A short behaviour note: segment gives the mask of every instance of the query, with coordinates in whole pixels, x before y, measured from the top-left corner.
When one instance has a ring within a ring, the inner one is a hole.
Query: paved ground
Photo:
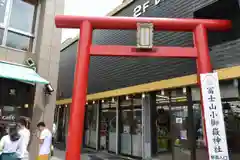
[[[50,159],[53,160],[64,160],[65,158],[65,152],[57,149],[55,149],[54,154],[54,156]],[[91,160],[89,159],[87,154],[82,154],[81,156],[81,160]]]
[[[116,155],[108,153],[103,151],[97,152],[94,150],[89,149],[85,148],[81,150],[84,152],[81,155],[81,160],[130,160],[130,158],[120,157]],[[50,160],[65,160],[65,145],[60,143],[56,143],[55,146],[54,157]]]
[[[81,160],[130,160],[129,158],[125,158],[114,155],[109,154],[104,152],[88,152],[84,151],[86,152],[81,155]],[[55,149],[54,154],[54,156],[50,159],[53,160],[64,160],[65,158],[65,151],[63,150]]]

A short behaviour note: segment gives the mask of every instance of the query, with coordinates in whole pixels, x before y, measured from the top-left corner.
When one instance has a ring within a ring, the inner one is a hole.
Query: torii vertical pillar
[[[212,72],[207,39],[207,30],[215,31],[228,30],[231,26],[231,22],[226,20],[217,20],[195,19],[179,19],[157,18],[108,17],[93,17],[71,16],[63,16],[56,16],[55,19],[56,26],[59,28],[77,28],[81,29],[77,56],[73,91],[72,102],[69,125],[67,147],[66,156],[66,160],[77,160],[81,159],[80,157],[82,142],[82,138],[84,130],[84,118],[87,89],[88,75],[90,56],[120,56],[143,57],[166,57],[189,58],[193,58],[197,59],[197,70],[198,76],[203,73],[208,73]],[[92,29],[106,29],[115,30],[119,29],[124,30],[136,30],[137,26],[137,23],[153,23],[155,31],[171,31],[194,32],[194,39],[195,47],[162,47],[154,46],[151,51],[143,51],[139,53],[135,46],[129,46],[107,45],[109,46],[99,45],[91,46],[92,34]],[[203,103],[202,105],[202,110],[204,113]]]

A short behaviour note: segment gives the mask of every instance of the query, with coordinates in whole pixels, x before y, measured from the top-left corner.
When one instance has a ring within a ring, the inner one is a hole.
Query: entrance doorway
[[[156,142],[157,148],[156,153],[156,157],[160,159],[171,160],[195,160],[195,139],[193,115],[193,112],[190,88],[188,89],[184,89],[180,88],[182,89],[177,89],[169,91],[165,94],[161,93],[156,95],[156,100],[157,108],[156,106],[157,114],[155,117],[156,135]]]
[[[103,103],[102,104],[102,108],[100,114],[100,149],[105,151],[110,152],[116,153],[116,140],[117,136],[116,129],[116,112],[117,102],[110,100]]]

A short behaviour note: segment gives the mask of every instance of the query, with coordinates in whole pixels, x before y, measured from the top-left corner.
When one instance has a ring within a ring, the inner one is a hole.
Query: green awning
[[[49,82],[43,78],[38,75],[34,70],[28,67],[27,66],[10,63],[4,61],[0,61],[0,78],[4,78],[16,80],[25,82],[30,83],[37,83],[48,84]]]

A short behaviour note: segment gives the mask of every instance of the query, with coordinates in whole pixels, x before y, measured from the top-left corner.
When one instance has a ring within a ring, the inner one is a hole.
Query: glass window
[[[236,100],[237,101],[231,101],[227,100],[227,101],[222,100],[223,111],[224,117],[225,125],[227,140],[228,147],[230,158],[231,156],[231,160],[238,160],[240,156],[239,147],[240,149],[240,142],[239,138],[240,132],[240,101]]]
[[[129,134],[131,133],[131,126],[133,119],[132,115],[133,113],[131,109],[125,109],[127,110],[122,110],[121,114],[122,113],[121,117],[123,128],[122,133]]]
[[[13,48],[14,48],[26,51],[30,51],[30,47],[29,49],[31,38],[18,34],[12,32],[8,32],[7,37],[6,47],[7,46]]]
[[[96,148],[97,139],[96,138],[97,132],[96,128],[97,130],[97,107],[99,107],[95,104],[91,104],[93,105],[88,105],[88,108],[89,112],[88,110],[89,126],[89,142],[88,146],[94,148]]]
[[[120,102],[120,133],[121,145],[120,152],[123,154],[130,155],[138,157],[142,157],[142,118],[141,99],[141,95],[136,95],[133,97],[129,98],[125,100],[122,99]]]
[[[33,23],[35,7],[34,5],[23,1],[24,0],[14,0],[13,2],[11,14],[10,21],[10,27],[24,31],[30,33],[32,32]],[[24,19],[24,23],[23,21]]]
[[[36,18],[35,13],[36,6],[37,1],[15,0],[0,0],[0,26],[4,31],[5,29],[9,32],[1,32],[1,28],[0,31],[0,45],[26,51],[31,51],[32,49],[33,40],[34,36],[33,31],[34,33],[35,16]],[[8,23],[3,23],[5,19]]]
[[[0,23],[3,23],[4,21],[5,13],[7,0],[0,0]]]

